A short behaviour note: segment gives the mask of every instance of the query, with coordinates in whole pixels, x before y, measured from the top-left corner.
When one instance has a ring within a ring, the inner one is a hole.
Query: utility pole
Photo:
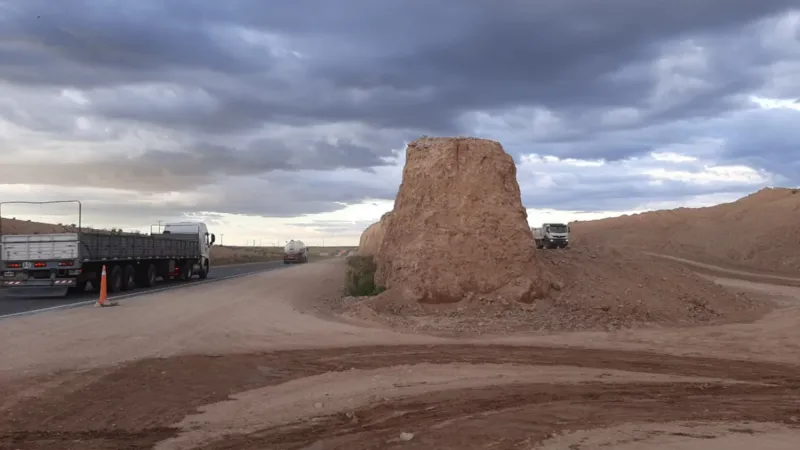
[[[160,234],[162,230],[161,229],[161,225],[163,221],[164,220],[159,220],[158,223],[159,234]]]
[[[220,246],[224,246],[224,234],[221,233],[220,236]]]

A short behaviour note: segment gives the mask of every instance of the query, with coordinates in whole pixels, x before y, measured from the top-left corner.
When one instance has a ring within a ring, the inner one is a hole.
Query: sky
[[[400,183],[406,143],[422,136],[476,136],[500,141],[517,162],[517,176],[531,225],[554,221],[586,220],[651,209],[708,205],[730,201],[766,186],[800,186],[800,7],[797,0],[695,0],[675,3],[658,0],[491,0],[229,0],[221,3],[202,0],[0,0],[0,201],[82,200],[84,225],[146,230],[159,221],[204,220],[226,245],[268,245],[299,238],[310,245],[355,245],[362,230],[391,208]],[[2,216],[66,223],[78,221],[72,205],[4,205]]]

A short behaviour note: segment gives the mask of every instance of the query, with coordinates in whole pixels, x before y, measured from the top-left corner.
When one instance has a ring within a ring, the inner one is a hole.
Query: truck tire
[[[123,279],[121,287],[122,291],[127,291],[135,289],[136,285],[136,273],[135,268],[131,265],[126,265],[123,270]]]
[[[136,283],[144,287],[151,287],[155,286],[157,277],[157,270],[154,264],[148,264],[146,271],[141,272],[141,279]]]
[[[77,294],[82,293],[86,291],[87,283],[87,281],[83,280],[85,281],[77,281],[76,285],[68,289],[68,293],[75,294]]]
[[[200,279],[205,279],[207,278],[210,271],[210,265],[209,263],[206,259],[203,263],[199,276]]]
[[[191,280],[192,276],[192,264],[190,261],[186,261],[181,269],[180,278],[181,281],[187,281]]]
[[[107,289],[108,293],[116,293],[122,291],[123,279],[124,274],[123,269],[118,265],[114,265],[110,271],[110,275],[107,275]]]

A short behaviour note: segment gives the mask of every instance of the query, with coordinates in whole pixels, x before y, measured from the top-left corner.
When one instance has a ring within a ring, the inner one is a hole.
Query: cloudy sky
[[[187,217],[208,219],[227,244],[272,243],[298,237],[313,245],[354,243],[362,229],[390,208],[399,183],[405,143],[423,135],[472,135],[499,140],[518,163],[518,178],[531,222],[588,218],[652,208],[707,205],[731,200],[764,186],[800,185],[800,5],[797,0],[600,0],[378,0],[168,0],[0,0],[0,200],[83,199],[85,222],[100,226],[148,229],[153,222]],[[3,215],[73,222],[60,207],[5,207]]]

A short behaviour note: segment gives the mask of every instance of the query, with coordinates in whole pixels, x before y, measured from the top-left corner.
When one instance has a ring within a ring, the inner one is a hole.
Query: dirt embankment
[[[651,212],[586,222],[575,222],[571,224],[574,243],[578,245],[605,245],[619,247],[633,247],[727,267],[748,269],[757,272],[796,275],[800,270],[800,193],[797,189],[767,188],[733,202],[705,208],[682,208]]]
[[[371,225],[362,233],[357,251],[357,255],[362,256],[375,256],[379,251],[385,235],[388,224],[392,217],[393,213],[391,211],[384,214],[379,221]]]

